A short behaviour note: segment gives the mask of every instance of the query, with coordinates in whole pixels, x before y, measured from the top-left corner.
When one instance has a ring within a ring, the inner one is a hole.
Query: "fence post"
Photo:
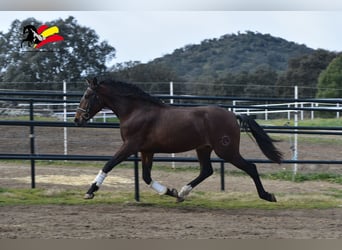
[[[220,166],[221,182],[221,191],[224,191],[225,189],[225,178],[224,173],[225,175],[224,163],[225,162],[221,161]]]
[[[67,81],[63,80],[63,98],[64,102],[63,107],[63,121],[66,122],[67,122],[67,102],[66,104],[67,97],[66,95],[67,91],[66,82]],[[67,131],[67,127],[64,127],[64,155],[66,155],[68,154]]]
[[[135,157],[134,164],[134,170],[135,186],[135,199],[138,203],[140,201],[139,186],[139,168],[138,157],[138,153],[135,153],[134,156]]]
[[[296,161],[297,161],[298,157],[298,133],[297,135],[298,130],[296,128],[295,131],[294,137],[293,154],[293,160]],[[298,95],[298,85],[294,86],[294,99],[296,100],[295,103],[295,108],[299,107],[298,106],[298,101],[297,103]],[[294,113],[294,126],[297,127],[298,127],[298,110],[296,109]],[[294,163],[293,170],[293,181],[295,178],[296,173],[297,175],[297,163]]]
[[[267,106],[268,108],[268,103],[266,103],[265,106],[266,107],[265,110],[265,118],[264,118],[267,122],[268,118],[268,111]]]
[[[170,93],[169,93],[171,97],[172,97],[173,97],[174,93],[174,90],[173,81],[170,81],[169,90],[170,88]],[[176,162],[172,161],[172,169],[175,169],[175,163]],[[174,102],[174,99],[172,98],[170,100],[170,101],[171,106]],[[175,158],[175,153],[172,153],[171,156],[173,158]]]
[[[30,142],[30,153],[31,157],[32,157],[35,155],[35,140],[34,129],[34,125],[35,124],[31,123],[30,128],[30,136],[29,134]],[[31,188],[35,189],[35,160],[32,158],[31,158],[30,163],[31,161]],[[34,118],[33,99],[30,99],[30,122],[34,122]]]
[[[299,112],[301,112],[301,121],[305,120],[304,119],[304,112],[303,107],[304,109],[304,103],[301,103],[301,108],[303,109]]]
[[[337,119],[341,118],[340,117],[340,113],[341,112],[337,111],[336,116]],[[341,108],[340,107],[340,103],[337,103],[336,106],[337,109]]]

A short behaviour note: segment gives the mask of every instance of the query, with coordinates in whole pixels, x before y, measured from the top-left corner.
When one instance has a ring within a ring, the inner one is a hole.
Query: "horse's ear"
[[[94,86],[98,86],[97,78],[95,76],[93,79],[93,84]]]
[[[95,90],[99,85],[96,77],[94,77],[93,80],[86,79],[86,81],[91,89]]]

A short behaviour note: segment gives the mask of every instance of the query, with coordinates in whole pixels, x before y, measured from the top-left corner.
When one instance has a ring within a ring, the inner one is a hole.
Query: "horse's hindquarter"
[[[214,149],[222,147],[226,150],[237,149],[239,148],[240,136],[240,127],[237,121],[235,114],[222,108],[216,107],[210,107],[209,118],[210,124],[209,128],[211,139],[211,144]]]

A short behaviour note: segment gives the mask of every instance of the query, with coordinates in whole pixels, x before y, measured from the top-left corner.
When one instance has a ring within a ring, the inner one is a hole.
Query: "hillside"
[[[163,65],[170,68],[182,79],[186,81],[195,81],[215,79],[225,77],[228,73],[249,72],[254,72],[261,68],[271,69],[277,72],[283,72],[287,70],[289,59],[300,56],[313,53],[314,50],[304,45],[294,43],[281,38],[274,37],[268,34],[264,34],[247,31],[246,33],[230,34],[225,35],[217,39],[207,39],[196,45],[188,45],[182,48],[177,49],[172,53],[156,59],[150,62],[151,65]]]
[[[299,93],[301,97],[312,98],[316,96],[317,88],[317,81],[320,74],[339,53],[319,49],[315,50],[302,45],[269,35],[251,32],[225,35],[216,39],[206,39],[199,44],[189,45],[176,49],[172,53],[156,59],[146,64],[142,64],[138,62],[128,63],[110,70],[112,77],[120,80],[144,83],[143,87],[147,92],[162,93],[167,93],[169,85],[157,84],[151,84],[155,82],[164,82],[171,81],[176,82],[174,89],[175,93],[201,95],[238,96],[269,97],[293,97],[293,85],[299,86]]]

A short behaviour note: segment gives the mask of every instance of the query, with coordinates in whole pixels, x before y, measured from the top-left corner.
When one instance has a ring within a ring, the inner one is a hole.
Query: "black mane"
[[[156,98],[145,92],[134,84],[119,81],[111,80],[105,80],[100,82],[100,84],[108,85],[114,88],[115,90],[115,95],[139,99],[158,105],[164,105],[164,102],[157,98]]]

